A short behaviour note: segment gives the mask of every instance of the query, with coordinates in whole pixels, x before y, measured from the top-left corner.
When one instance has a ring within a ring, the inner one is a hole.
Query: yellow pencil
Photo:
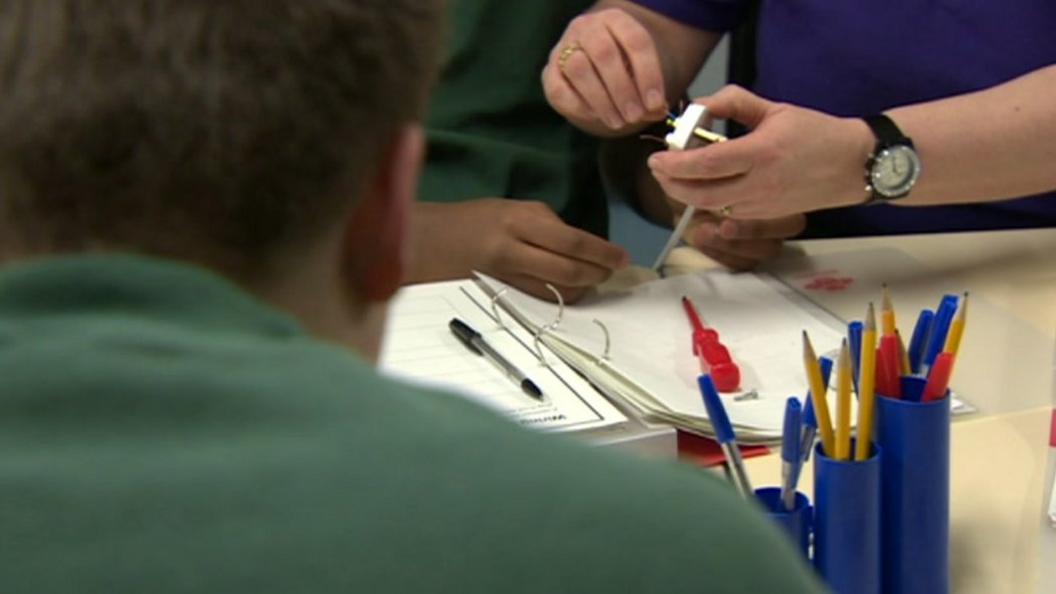
[[[944,352],[949,353],[956,357],[958,353],[966,322],[966,318],[968,306],[968,293],[966,292],[964,296],[957,316],[951,324],[946,343],[944,347]]]
[[[887,336],[894,335],[896,331],[896,321],[895,314],[889,290],[886,284],[882,284],[882,307],[881,316],[883,336]]]
[[[849,460],[851,456],[850,445],[851,423],[851,382],[850,356],[847,342],[845,338],[842,344],[838,360],[837,382],[835,459],[841,461]]]
[[[872,302],[868,307],[866,319],[862,335],[860,360],[859,393],[857,433],[855,452],[855,460],[863,461],[869,458],[875,408],[876,350],[877,333],[875,312]]]
[[[806,373],[812,396],[812,400],[823,450],[826,455],[830,457],[834,456],[834,438],[832,424],[827,399],[827,386],[824,385],[818,361],[806,331],[803,331],[804,350],[803,354]]]
[[[896,328],[895,333],[897,340],[901,362],[901,376],[908,376],[912,375],[910,359],[901,334],[898,328]]]

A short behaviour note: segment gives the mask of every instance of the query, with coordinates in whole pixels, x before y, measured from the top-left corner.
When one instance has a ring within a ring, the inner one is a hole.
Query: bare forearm
[[[653,176],[645,163],[646,154],[642,159],[635,164],[635,173],[637,205],[641,212],[650,220],[665,227],[674,227],[676,220],[671,200],[666,194]]]
[[[908,197],[896,203],[908,206],[979,202],[1031,195],[1056,190],[1056,64],[1033,72],[1004,84],[971,94],[893,109],[887,112],[907,136],[912,138],[924,166],[919,182]]]
[[[877,142],[863,119],[855,117],[838,117],[791,104],[772,102],[732,85],[703,100],[714,117],[737,120],[752,130],[748,135],[704,149],[666,152],[650,156],[649,165],[668,196],[701,209],[731,213],[738,219],[770,219],[798,213],[864,204],[869,198],[862,167]],[[988,202],[1038,194],[1056,189],[1056,74],[1056,64],[990,89],[936,101],[896,108],[886,112],[905,134],[912,138],[923,165],[919,180],[906,197],[895,200],[893,205],[912,206]]]
[[[651,173],[646,163],[649,155],[663,147],[658,142],[653,145],[635,136],[630,136],[606,141],[602,146],[600,159],[603,174],[613,189],[632,204],[636,210],[649,220],[665,227],[671,227],[673,218],[671,203]]]

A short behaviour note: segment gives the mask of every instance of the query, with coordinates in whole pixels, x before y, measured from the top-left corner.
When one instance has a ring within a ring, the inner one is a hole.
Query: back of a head
[[[49,254],[104,250],[120,250],[193,260],[241,276],[266,270],[269,255],[346,213],[364,177],[397,128],[419,117],[435,65],[442,10],[439,2],[424,0],[299,0],[281,3],[245,0],[0,0],[0,262]]]

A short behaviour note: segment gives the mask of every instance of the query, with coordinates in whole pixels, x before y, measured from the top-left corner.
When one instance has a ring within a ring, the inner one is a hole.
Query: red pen
[[[705,326],[692,302],[686,297],[682,297],[682,305],[693,328],[692,339],[692,353],[698,357],[702,374],[710,374],[716,388],[721,392],[733,392],[738,390],[740,383],[740,372],[738,367],[733,361],[728,349],[720,342],[718,333],[713,329]]]
[[[947,392],[949,381],[951,377],[954,359],[952,353],[943,352],[937,355],[935,360],[930,369],[921,400],[923,402],[928,402],[941,399]]]

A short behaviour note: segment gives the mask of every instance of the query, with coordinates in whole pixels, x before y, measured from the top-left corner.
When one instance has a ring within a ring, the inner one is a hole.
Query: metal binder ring
[[[551,366],[549,362],[546,358],[543,353],[541,342],[542,336],[545,333],[550,331],[549,327],[541,326],[535,331],[533,338],[533,345],[536,356],[540,362],[545,367],[550,368]]]
[[[558,304],[558,309],[556,317],[551,323],[546,326],[549,331],[557,328],[562,323],[565,309],[565,305],[563,297],[559,291],[551,284],[547,283],[546,286],[556,297]]]
[[[498,302],[508,290],[508,287],[502,287],[491,299],[490,306],[494,319],[499,326],[504,329],[508,329],[507,328],[500,315],[498,306]]]
[[[600,327],[604,335],[604,350],[599,360],[606,361],[610,359],[611,341],[610,334],[605,324],[597,319],[593,319],[593,323]]]

